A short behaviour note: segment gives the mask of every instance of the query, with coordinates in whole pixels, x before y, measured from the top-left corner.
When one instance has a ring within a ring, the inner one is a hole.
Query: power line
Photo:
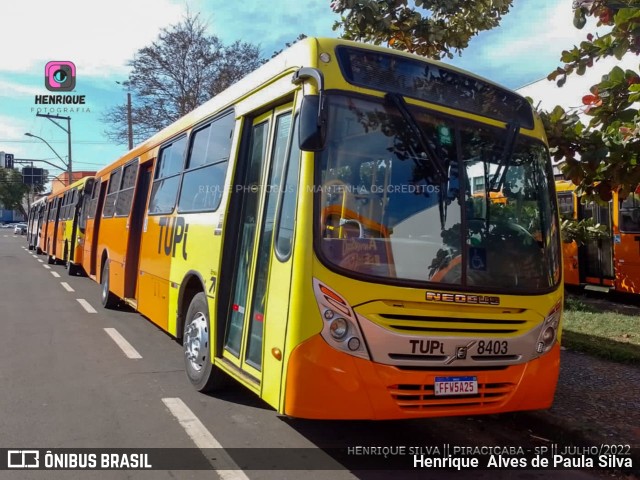
[[[73,143],[76,144],[87,144],[106,145],[121,146],[113,142],[93,140],[82,140],[78,141],[74,140]],[[20,143],[33,144],[37,144],[37,142],[30,141],[24,140],[0,139],[0,142],[5,143]],[[50,141],[49,143],[55,144],[59,143],[66,144],[67,142],[63,140],[57,141]]]

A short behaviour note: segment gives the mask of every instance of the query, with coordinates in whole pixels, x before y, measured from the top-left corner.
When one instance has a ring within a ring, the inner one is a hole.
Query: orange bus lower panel
[[[601,285],[613,287],[614,285],[614,279],[606,278],[602,278],[602,279],[595,277],[586,277],[585,282],[588,284],[597,285]]]
[[[559,372],[560,348],[557,343],[547,354],[526,364],[510,366],[500,370],[482,370],[475,372],[451,370],[430,371],[408,370],[372,362],[337,351],[328,345],[318,334],[301,344],[293,351],[289,360],[285,396],[284,413],[294,417],[314,419],[396,419],[485,414],[524,410],[548,409],[552,404]],[[437,397],[432,394],[435,376],[476,376],[478,383],[478,396]]]

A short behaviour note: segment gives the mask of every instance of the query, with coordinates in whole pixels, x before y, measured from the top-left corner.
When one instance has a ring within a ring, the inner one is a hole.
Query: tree
[[[27,215],[23,205],[23,200],[25,196],[29,191],[29,187],[23,183],[22,175],[20,171],[13,169],[0,168],[0,204],[6,209],[19,211],[26,219]]]
[[[489,30],[497,26],[502,18],[509,10],[513,0],[415,0],[411,3],[407,0],[332,0],[331,7],[334,12],[341,14],[341,20],[334,24],[334,30],[344,28],[343,38],[380,44],[385,43],[394,48],[436,59],[440,59],[444,57],[453,58],[453,53],[459,53],[468,46],[469,40],[480,31]]]
[[[582,100],[585,106],[585,113],[592,119],[585,125],[577,114],[568,112],[558,105],[550,112],[541,112],[555,160],[564,161],[563,170],[566,176],[578,186],[580,191],[591,197],[607,201],[612,198],[612,191],[618,191],[623,199],[640,185],[640,168],[638,155],[640,151],[640,116],[638,110],[640,98],[640,76],[637,70],[624,70],[616,66],[586,93]],[[574,25],[578,28],[584,28],[588,17],[597,18],[597,26],[607,28],[601,35],[587,34],[586,39],[572,49],[562,52],[561,61],[565,64],[549,74],[548,79],[557,81],[558,86],[562,86],[570,74],[584,75],[597,60],[612,56],[620,60],[626,55],[640,55],[640,0],[574,0]]]
[[[157,40],[150,45],[139,50],[129,64],[133,69],[124,85],[132,95],[132,119],[135,143],[142,141],[194,109],[263,63],[258,47],[249,43],[237,42],[225,47],[217,36],[207,34],[207,25],[196,16],[188,13],[180,23],[161,30]],[[106,133],[110,140],[125,144],[127,140],[127,105],[119,105],[109,110],[103,119],[108,126]]]

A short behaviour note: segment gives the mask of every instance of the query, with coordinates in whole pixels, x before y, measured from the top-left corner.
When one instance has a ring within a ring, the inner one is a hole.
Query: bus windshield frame
[[[327,91],[328,129],[326,147],[316,154],[314,226],[314,249],[321,262],[330,269],[356,279],[401,286],[458,290],[462,288],[498,293],[541,294],[556,289],[561,279],[561,251],[555,187],[548,150],[541,140],[517,133],[512,154],[505,160],[505,147],[510,142],[508,130],[410,105],[411,113],[425,133],[429,146],[446,167],[448,177],[443,183],[433,162],[426,161],[428,154],[395,106],[379,98]],[[504,183],[499,191],[490,191],[489,184],[501,165],[506,166]]]

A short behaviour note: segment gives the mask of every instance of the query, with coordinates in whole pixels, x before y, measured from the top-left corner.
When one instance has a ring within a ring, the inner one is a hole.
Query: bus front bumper
[[[317,419],[396,419],[504,413],[511,411],[546,409],[552,405],[559,372],[560,347],[557,343],[548,353],[528,363],[493,369],[480,369],[476,371],[448,369],[444,370],[421,370],[384,365],[352,356],[333,349],[318,334],[304,342],[294,349],[289,360],[283,413],[293,417]],[[438,397],[434,395],[435,377],[462,377],[477,377],[478,395]]]

